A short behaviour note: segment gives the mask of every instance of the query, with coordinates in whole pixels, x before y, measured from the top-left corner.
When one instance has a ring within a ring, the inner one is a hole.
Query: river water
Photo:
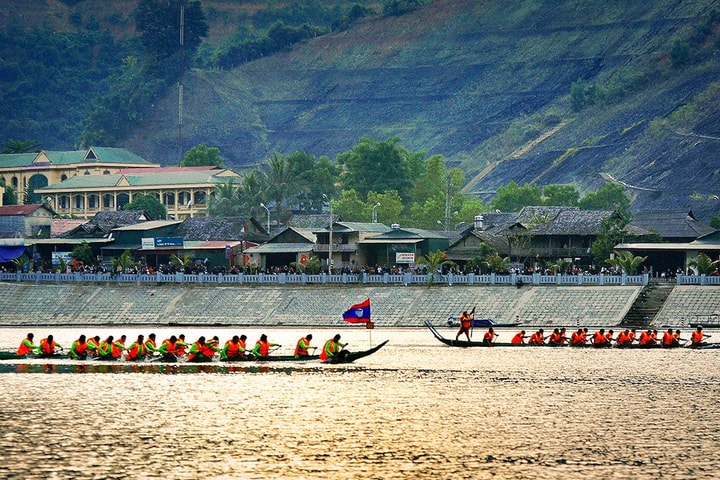
[[[717,478],[720,446],[719,372],[720,350],[473,349],[455,349],[439,344],[428,331],[419,329],[377,329],[372,332],[372,343],[391,340],[381,351],[348,366],[293,363],[258,365],[176,365],[85,362],[81,367],[71,361],[0,362],[0,478],[35,479],[332,479],[559,478]],[[172,331],[155,329],[159,339],[184,330],[190,341],[201,335],[218,335],[223,341],[236,333],[247,333],[249,345],[264,332],[288,354],[304,331],[292,329],[243,330],[186,328]],[[134,337],[151,329],[35,329],[36,341],[51,332],[67,348],[80,333]],[[352,350],[364,350],[370,345],[369,330],[345,327],[339,331]],[[27,331],[23,329],[1,328],[0,349],[15,348]],[[314,329],[314,345],[321,345],[336,330]],[[510,338],[511,332],[502,332],[501,339]]]

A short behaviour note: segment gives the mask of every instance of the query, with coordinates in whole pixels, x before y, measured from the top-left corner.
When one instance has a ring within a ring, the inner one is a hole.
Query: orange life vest
[[[134,342],[131,346],[130,351],[129,349],[127,359],[134,360],[140,357],[144,357],[146,354],[146,346],[142,343]]]
[[[603,334],[598,331],[594,333],[593,338],[593,343],[596,345],[603,345],[607,343],[607,339],[604,334]]]
[[[53,339],[53,341],[48,343],[47,338],[41,340],[40,345],[41,349],[40,350],[42,354],[46,355],[50,355],[54,353],[55,351],[56,343]]]
[[[524,343],[524,337],[523,332],[519,332],[512,338],[511,343],[514,344],[520,344]]]
[[[239,342],[237,343],[233,343],[232,340],[228,340],[225,345],[227,346],[226,355],[230,358],[234,358],[240,356],[240,347]]]
[[[29,340],[31,339],[27,338],[23,340],[23,341],[17,350],[16,354],[19,355],[27,355],[28,353],[32,353],[32,348],[28,345],[33,343]]]
[[[256,343],[256,347],[259,345],[258,353],[263,357],[267,357],[269,355],[270,343],[268,342],[264,342],[260,340],[259,339]]]
[[[672,333],[670,332],[665,332],[663,336],[662,344],[667,347],[672,346],[674,341],[674,337]]]
[[[704,339],[704,334],[700,331],[695,330],[691,335],[691,342],[692,344],[696,344],[701,343]]]
[[[298,340],[298,341],[295,348],[294,355],[295,356],[307,356],[308,354],[308,350],[307,346],[308,346],[307,340],[304,336]]]

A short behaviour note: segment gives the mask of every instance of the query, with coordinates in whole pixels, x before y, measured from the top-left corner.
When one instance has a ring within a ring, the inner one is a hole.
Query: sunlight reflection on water
[[[0,363],[0,387],[7,397],[0,405],[0,478],[140,478],[144,479],[307,478],[540,478],[713,478],[717,472],[713,455],[720,447],[717,368],[720,351],[663,351],[540,349],[453,349],[437,344],[427,331],[413,330],[376,330],[373,336],[391,341],[381,352],[348,366],[291,364],[282,366],[172,365],[129,366],[114,364],[87,365],[83,374],[64,374],[78,367],[68,361],[54,362],[55,370],[40,362],[27,365]],[[272,331],[287,346],[301,331]],[[342,331],[357,346],[367,339],[366,332]],[[0,338],[18,340],[23,336],[0,328]],[[71,338],[77,331],[57,333]],[[316,336],[317,341],[330,335],[329,331]]]

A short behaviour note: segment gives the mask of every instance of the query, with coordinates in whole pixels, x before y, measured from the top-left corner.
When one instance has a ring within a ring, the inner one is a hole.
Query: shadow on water
[[[264,365],[242,366],[227,364],[170,364],[148,363],[39,363],[0,363],[0,373],[36,373],[69,374],[85,373],[100,374],[106,373],[115,374],[139,373],[146,374],[246,374],[269,373],[284,373],[289,375],[300,373],[312,373],[325,371],[328,367],[288,366],[279,367]],[[360,370],[364,367],[345,367],[342,371],[353,370]]]

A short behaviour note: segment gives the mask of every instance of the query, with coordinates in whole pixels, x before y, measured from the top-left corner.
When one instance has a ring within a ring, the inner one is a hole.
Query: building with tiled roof
[[[39,203],[42,199],[36,190],[49,186],[54,185],[76,176],[108,175],[130,167],[137,168],[158,167],[158,164],[153,164],[126,149],[105,147],[91,147],[87,150],[69,151],[41,151],[37,153],[0,154],[0,178],[4,180],[6,185],[14,187],[17,191],[19,199],[27,198],[28,203]]]
[[[630,225],[657,232],[665,241],[672,242],[691,242],[698,238],[716,231],[714,228],[697,220],[691,210],[649,210],[635,213]]]
[[[182,219],[197,216],[206,216],[208,198],[214,194],[216,186],[223,183],[240,181],[239,175],[231,170],[213,167],[170,167],[164,168],[133,169],[113,174],[76,176],[59,183],[35,191],[46,197],[58,214],[88,218],[102,211],[120,210],[127,204],[132,202],[134,195],[140,194],[153,195],[166,207],[169,218]]]
[[[38,204],[30,204],[26,205],[22,205],[0,206],[0,237],[7,238],[46,238],[50,237],[52,221],[54,214],[51,208],[46,205]]]

